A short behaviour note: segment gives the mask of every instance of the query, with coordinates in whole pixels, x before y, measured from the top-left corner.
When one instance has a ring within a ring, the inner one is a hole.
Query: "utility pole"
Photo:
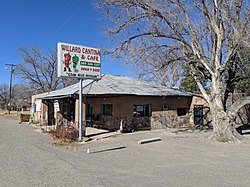
[[[11,103],[12,91],[12,75],[14,71],[13,67],[18,65],[10,64],[5,64],[5,66],[10,66],[10,78],[9,93],[9,100],[8,104],[9,106],[8,113],[10,114],[11,107]]]

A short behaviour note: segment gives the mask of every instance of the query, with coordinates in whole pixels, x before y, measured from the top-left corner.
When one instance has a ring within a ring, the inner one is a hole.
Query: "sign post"
[[[81,142],[82,140],[82,85],[83,79],[80,79],[79,84],[79,134],[78,141]],[[83,127],[85,127],[84,130],[84,134],[85,136],[86,129],[86,125]]]
[[[78,128],[79,132],[79,141],[82,141],[82,122],[83,120],[82,111],[83,79],[92,79],[97,80],[101,78],[101,72],[100,53],[100,49],[72,44],[65,43],[59,42],[57,45],[58,68],[58,77],[79,78],[79,124]],[[86,125],[84,125],[84,134],[85,136],[86,129]]]

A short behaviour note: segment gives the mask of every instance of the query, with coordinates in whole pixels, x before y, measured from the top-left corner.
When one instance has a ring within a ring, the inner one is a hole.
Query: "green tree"
[[[198,87],[195,81],[195,80],[191,74],[190,75],[189,69],[188,67],[184,67],[183,72],[183,77],[181,81],[180,85],[183,90],[187,92],[198,93],[200,92]]]
[[[250,79],[245,79],[247,80],[241,80],[236,86],[237,88],[235,89],[239,92],[244,93],[248,96],[250,95]]]
[[[191,70],[189,66],[184,66],[183,68],[182,77],[180,85],[181,89],[182,89],[187,92],[197,93],[201,93],[197,84],[194,78],[191,73]],[[200,74],[199,74],[199,78],[201,81],[201,82],[205,89],[206,87],[207,82],[206,79]]]
[[[238,71],[237,76],[241,78],[240,79],[238,83],[237,81],[236,87],[236,91],[244,93],[249,96],[250,94],[250,48],[248,45],[246,48],[246,46],[240,51],[239,51],[238,55],[240,59],[239,62],[242,62],[240,66]]]

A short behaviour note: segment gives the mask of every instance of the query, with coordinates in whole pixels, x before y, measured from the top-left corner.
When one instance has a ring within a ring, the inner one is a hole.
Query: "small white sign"
[[[101,72],[100,53],[100,49],[83,46],[73,44],[63,43],[59,42],[57,46],[58,68],[58,77],[72,77],[76,78],[93,79],[100,79],[101,77]]]
[[[36,112],[41,112],[42,110],[42,100],[40,99],[36,99],[35,102],[35,106]]]
[[[54,103],[54,112],[59,112],[60,110],[59,104],[58,100],[55,100]]]

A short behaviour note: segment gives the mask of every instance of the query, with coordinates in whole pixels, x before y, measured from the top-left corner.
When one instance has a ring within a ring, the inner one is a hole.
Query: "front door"
[[[55,125],[54,110],[54,104],[53,106],[54,101],[52,100],[48,100],[48,113],[46,114],[47,116],[46,117],[48,120],[48,124],[49,126],[54,125]]]
[[[194,124],[196,125],[203,126],[203,119],[204,115],[203,114],[203,105],[194,105]]]
[[[94,118],[93,113],[93,105],[91,104],[87,104],[86,115],[86,122],[87,126],[90,126],[91,128],[94,119],[92,118]]]
[[[75,99],[73,98],[64,98],[63,101],[62,114],[64,119],[66,123],[74,123],[75,113]]]

